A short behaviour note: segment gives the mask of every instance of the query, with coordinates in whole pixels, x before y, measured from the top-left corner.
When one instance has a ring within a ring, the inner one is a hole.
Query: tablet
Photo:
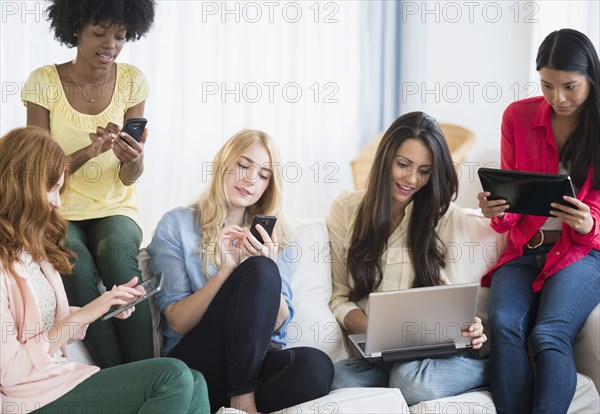
[[[134,287],[134,288],[146,293],[132,299],[124,305],[118,305],[112,306],[110,310],[101,318],[104,321],[113,317],[128,309],[145,300],[151,296],[155,294],[161,289],[162,283],[162,273],[157,273],[159,274],[154,275],[149,279]]]
[[[575,193],[570,176],[559,174],[537,173],[512,170],[506,170],[487,168],[479,168],[478,173],[484,191],[490,192],[489,200],[506,199],[510,207],[506,212],[550,217],[551,203],[560,203],[575,208],[573,205],[563,200],[563,195],[575,197]]]

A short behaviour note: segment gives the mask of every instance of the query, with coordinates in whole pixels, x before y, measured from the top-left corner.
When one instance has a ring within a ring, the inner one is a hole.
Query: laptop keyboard
[[[361,349],[364,352],[366,352],[366,342],[357,342],[357,344]]]

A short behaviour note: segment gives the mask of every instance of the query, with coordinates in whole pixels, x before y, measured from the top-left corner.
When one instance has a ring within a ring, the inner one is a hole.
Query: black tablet
[[[101,319],[104,321],[115,316],[128,309],[145,300],[151,296],[155,294],[161,289],[162,283],[162,273],[157,273],[159,274],[154,275],[149,279],[144,281],[136,286],[134,288],[144,292],[143,294],[130,300],[130,301],[123,305],[118,306],[116,305],[111,307],[111,308]]]
[[[542,216],[550,216],[551,204],[553,202],[575,207],[562,199],[564,195],[575,197],[575,193],[570,176],[559,174],[537,173],[512,170],[506,170],[487,168],[479,168],[478,173],[484,191],[490,192],[489,200],[506,199],[510,207],[506,212]]]

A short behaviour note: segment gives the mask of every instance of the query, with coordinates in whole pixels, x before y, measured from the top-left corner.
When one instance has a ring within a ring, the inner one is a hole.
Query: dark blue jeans
[[[211,409],[214,413],[222,406],[229,406],[230,397],[254,391],[258,410],[262,412],[272,412],[326,395],[330,389],[333,376],[333,364],[328,356],[317,348],[303,347],[278,350],[271,348],[271,339],[280,302],[281,282],[278,268],[274,261],[262,256],[256,256],[248,259],[240,264],[228,278],[214,298],[198,325],[185,335],[168,355],[182,360],[190,367],[201,372],[207,380]]]
[[[573,350],[574,339],[592,310],[598,305],[600,296],[600,252],[594,249],[586,256],[558,272],[547,279],[541,292],[533,293],[531,285],[544,266],[546,255],[553,245],[543,245],[537,249],[525,251],[524,255],[500,267],[493,276],[490,292],[488,310],[491,337],[490,380],[493,398],[498,413],[566,413],[576,390],[576,371]],[[534,357],[535,369],[531,365],[528,356],[528,342]]]

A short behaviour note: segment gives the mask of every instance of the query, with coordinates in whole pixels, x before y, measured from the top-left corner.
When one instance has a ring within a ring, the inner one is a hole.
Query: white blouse
[[[42,317],[43,325],[42,330],[46,331],[52,327],[55,322],[56,316],[57,301],[55,292],[42,271],[38,263],[34,261],[30,254],[25,252],[20,255],[21,260],[25,266],[29,275],[29,282],[37,300],[39,310]],[[61,364],[68,362],[67,358],[63,357],[62,351],[59,347],[55,354],[56,362]]]
[[[452,203],[448,210],[438,223],[436,230],[446,249],[446,266],[440,272],[441,284],[447,285],[479,281],[482,275],[495,263],[504,247],[505,241],[499,242],[499,235],[489,226],[489,221],[477,210],[462,208]],[[332,204],[327,217],[327,226],[331,245],[332,291],[330,307],[338,322],[345,328],[344,319],[347,314],[354,309],[362,309],[366,314],[368,297],[356,303],[349,300],[349,292],[354,283],[347,271],[347,255],[351,244],[352,234],[357,212],[364,195],[363,190],[354,192],[342,191]],[[407,237],[409,221],[413,206],[411,202],[406,208],[405,217],[388,239],[387,249],[382,255],[383,279],[377,291],[385,291],[411,288],[415,279]]]

